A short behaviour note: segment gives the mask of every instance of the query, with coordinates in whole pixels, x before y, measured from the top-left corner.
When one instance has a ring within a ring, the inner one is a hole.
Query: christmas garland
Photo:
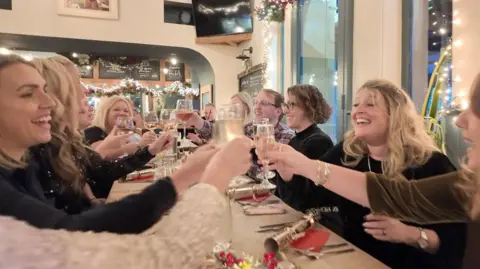
[[[143,85],[136,80],[132,79],[123,79],[120,84],[109,88],[104,88],[93,85],[87,84],[83,84],[88,90],[89,95],[93,95],[99,97],[107,96],[108,97],[115,95],[134,94],[142,93],[147,94],[154,95],[152,96],[169,95],[194,96],[199,96],[199,89],[191,88],[191,84],[185,84],[179,81],[176,81],[171,84],[163,89],[151,88]]]
[[[257,19],[261,21],[272,22],[272,21],[277,22],[284,22],[285,8],[290,4],[294,4],[299,0],[263,0],[260,7],[255,8],[255,12]]]

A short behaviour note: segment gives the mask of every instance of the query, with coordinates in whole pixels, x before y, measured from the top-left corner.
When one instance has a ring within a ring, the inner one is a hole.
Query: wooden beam
[[[196,44],[225,44],[233,46],[237,46],[243,42],[248,41],[252,39],[252,33],[248,33],[244,34],[226,35],[221,36],[201,37],[197,37],[196,40]]]

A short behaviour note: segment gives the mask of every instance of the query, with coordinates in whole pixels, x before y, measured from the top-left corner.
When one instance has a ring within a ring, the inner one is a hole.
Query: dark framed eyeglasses
[[[284,109],[288,110],[292,109],[296,106],[295,102],[289,102],[285,103],[282,103],[282,109]]]
[[[254,101],[254,106],[258,105],[265,106],[271,106],[278,107],[275,104],[265,100],[264,100],[257,102],[258,101]]]

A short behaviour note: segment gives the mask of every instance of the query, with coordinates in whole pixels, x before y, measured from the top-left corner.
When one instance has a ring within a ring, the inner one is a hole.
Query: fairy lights
[[[224,15],[228,15],[233,13],[237,13],[240,8],[243,7],[248,7],[250,6],[249,2],[240,2],[235,4],[227,6],[221,7],[210,7],[201,3],[198,7],[199,12],[204,14],[209,15],[217,13],[223,13]]]
[[[461,88],[455,91],[455,97],[452,90],[452,83],[457,83],[462,81],[461,75],[456,74],[453,78],[454,67],[452,63],[452,49],[457,50],[464,45],[464,41],[457,38],[453,39],[451,35],[453,26],[457,27],[462,24],[461,13],[457,10],[453,10],[451,14],[443,14],[430,5],[429,10],[432,10],[431,15],[434,20],[431,24],[432,33],[440,37],[440,42],[432,42],[433,48],[441,46],[438,62],[434,62],[435,68],[430,80],[429,87],[422,111],[422,116],[429,116],[437,119],[443,115],[453,110],[463,110],[469,107],[466,98],[466,89]]]

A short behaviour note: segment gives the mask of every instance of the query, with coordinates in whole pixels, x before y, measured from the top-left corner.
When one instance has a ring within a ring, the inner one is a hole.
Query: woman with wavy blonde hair
[[[380,158],[383,159],[381,166],[383,173],[388,176],[400,173],[408,167],[420,166],[426,163],[433,153],[438,151],[431,136],[427,133],[423,119],[417,114],[414,104],[408,95],[402,90],[392,83],[386,80],[372,80],[365,83],[357,92],[356,101],[352,113],[352,129],[347,132],[344,137],[343,148],[345,154],[344,165],[352,167],[357,166],[365,155],[382,155],[388,148],[388,155]],[[368,111],[363,111],[359,113],[355,113],[359,98],[367,96],[370,100],[368,105],[379,108],[378,112],[387,117],[383,117],[386,121],[379,119],[379,124],[389,126],[386,128],[380,128],[375,124],[371,124],[372,118]],[[386,147],[376,147],[379,141],[384,142]],[[382,136],[387,138],[378,140],[376,139]],[[368,136],[368,133],[373,133],[373,135]],[[381,102],[385,104],[379,104],[375,102]],[[367,114],[367,118],[362,116]],[[376,135],[374,128],[378,132]]]
[[[83,142],[83,138],[78,130],[79,117],[78,113],[80,106],[75,88],[76,86],[71,77],[66,75],[68,71],[64,63],[69,60],[61,56],[56,56],[55,58],[39,59],[32,61],[36,68],[48,83],[46,89],[55,102],[55,107],[52,113],[52,139],[49,143],[59,151],[55,153],[56,157],[52,161],[53,168],[58,176],[70,183],[74,190],[78,191],[84,186],[85,181],[79,167],[76,165],[76,158],[86,157],[87,155]],[[72,155],[74,151],[77,156]]]
[[[455,171],[454,167],[446,156],[438,151],[423,124],[423,120],[416,112],[412,101],[404,91],[389,81],[378,79],[368,81],[357,90],[353,104],[351,117],[352,129],[346,133],[344,141],[335,146],[319,159],[325,162],[363,172],[371,172],[383,174],[387,176],[401,175],[410,180],[418,180]],[[465,236],[465,224],[446,224],[420,227],[406,224],[391,218],[373,216],[366,224],[365,217],[370,215],[370,211],[337,195],[326,195],[324,187],[318,187],[310,180],[310,186],[303,191],[296,193],[294,199],[303,200],[311,207],[317,207],[329,212],[337,212],[342,221],[343,233],[346,239],[389,266],[395,268],[457,268],[462,258]],[[364,226],[373,222],[383,227],[379,236],[378,230],[364,230]],[[428,245],[418,243],[422,233],[430,240]],[[283,174],[282,167],[277,167]]]
[[[126,118],[126,117],[133,118],[134,115],[130,101],[126,97],[120,96],[111,96],[100,101],[92,123],[92,126],[84,130],[84,134],[86,143],[92,146],[95,150],[114,129],[117,119],[121,117]],[[153,142],[157,136],[151,132],[146,132],[141,137],[136,134],[132,135],[130,142],[119,147],[111,149],[105,153],[105,157],[109,159],[115,159],[125,154],[130,154],[135,152],[138,148],[142,148]]]

